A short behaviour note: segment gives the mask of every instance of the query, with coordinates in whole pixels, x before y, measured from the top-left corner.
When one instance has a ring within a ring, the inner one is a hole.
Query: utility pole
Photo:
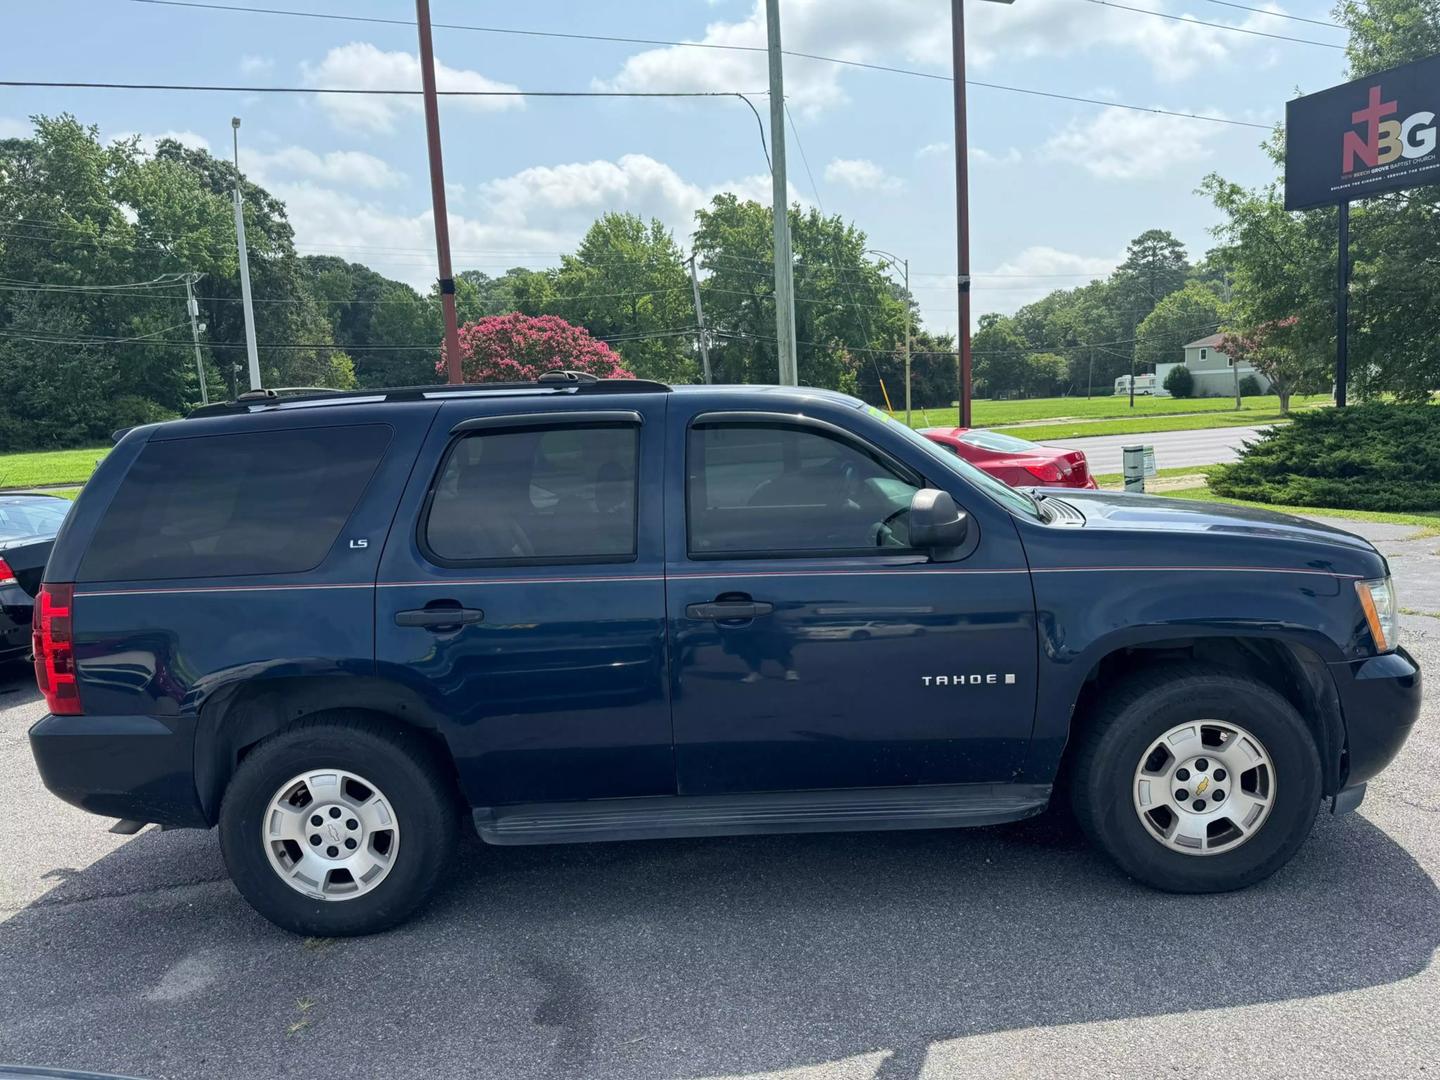
[[[187,293],[187,311],[189,315],[199,387],[203,404],[209,404],[207,384],[199,341],[198,304],[193,292],[193,286],[199,275],[194,273],[186,274],[185,281]]]
[[[694,299],[694,304],[698,328],[698,345],[702,360],[703,380],[705,384],[710,384],[712,380],[711,365],[705,328],[703,311],[696,268],[696,257],[693,253],[688,261]]]
[[[959,348],[957,371],[958,426],[967,428],[971,426],[972,361],[970,328],[971,298],[968,198],[968,159],[964,13],[963,0],[952,0],[952,36],[957,218],[957,282],[959,302],[958,328]]]
[[[774,264],[779,382],[783,385],[798,385],[798,373],[793,281],[793,264],[788,223],[788,188],[785,145],[785,110],[779,0],[766,0],[767,36],[768,41]]]
[[[452,272],[444,180],[430,15],[428,0],[416,0],[419,49],[436,241],[440,292],[444,319],[444,335],[448,383],[455,384],[463,383],[455,295],[455,284]]]
[[[234,208],[248,366],[250,390],[261,389],[261,378],[259,366],[247,249],[244,225],[242,182],[238,160],[238,131],[242,121],[239,117],[232,117],[232,139],[236,180],[234,195]]]

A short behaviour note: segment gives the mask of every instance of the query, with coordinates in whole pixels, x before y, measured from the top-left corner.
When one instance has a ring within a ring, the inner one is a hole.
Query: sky
[[[1275,178],[1259,128],[1052,99],[974,83],[988,83],[1261,124],[1281,120],[1286,99],[1344,81],[1343,31],[1212,0],[1115,0],[1128,5],[1254,32],[1204,27],[1088,0],[969,0],[966,11],[974,314],[1012,311],[1044,294],[1110,272],[1131,238],[1148,228],[1169,228],[1197,258],[1210,246],[1218,214],[1194,189],[1212,171],[1249,186]],[[769,202],[770,179],[755,115],[741,99],[475,97],[443,99],[440,116],[455,270],[555,265],[599,214],[614,209],[662,219],[687,250],[696,209],[724,189]],[[908,260],[924,326],[953,332],[957,323],[953,121],[948,0],[780,0],[785,48],[918,72],[904,75],[790,56],[785,63],[791,198],[855,221],[874,247]],[[423,117],[418,99],[230,92],[0,88],[0,136],[28,134],[30,114],[70,112],[108,137],[169,135],[229,156],[232,115],[241,116],[240,167],[286,201],[300,251],[340,255],[425,289],[436,276]],[[402,0],[231,0],[234,5],[399,20],[400,25],[219,10],[128,0],[57,0],[8,8],[0,60],[6,79],[195,83],[250,87],[419,87],[414,7]],[[737,91],[748,94],[769,127],[764,53],[491,33],[437,26],[434,35],[440,89]],[[737,45],[764,45],[764,0],[431,0],[435,24]],[[1328,22],[1329,9],[1314,0],[1240,0],[1250,7]]]

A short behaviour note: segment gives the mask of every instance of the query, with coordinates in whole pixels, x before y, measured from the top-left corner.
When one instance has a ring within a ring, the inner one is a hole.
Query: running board
[[[665,796],[476,808],[473,812],[476,829],[485,842],[498,845],[548,844],[755,834],[923,829],[992,825],[1034,816],[1048,807],[1050,785],[970,784],[756,793],[710,796]]]

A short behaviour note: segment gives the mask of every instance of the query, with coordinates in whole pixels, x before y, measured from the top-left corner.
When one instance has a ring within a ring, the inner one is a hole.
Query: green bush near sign
[[[1376,405],[1302,412],[1287,426],[1272,428],[1246,447],[1237,463],[1212,470],[1209,481],[1210,490],[1221,496],[1289,506],[1331,507],[1376,511],[1433,511],[1440,507],[1440,408],[1428,405]]]

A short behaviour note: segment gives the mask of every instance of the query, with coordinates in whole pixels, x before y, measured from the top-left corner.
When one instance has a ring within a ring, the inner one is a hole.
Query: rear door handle
[[[485,612],[481,609],[458,607],[431,607],[398,611],[395,615],[395,624],[402,627],[414,627],[439,630],[483,622]]]
[[[691,604],[686,607],[686,615],[693,620],[710,620],[715,621],[751,619],[772,614],[773,604],[765,602],[743,601],[717,601],[708,603]]]

